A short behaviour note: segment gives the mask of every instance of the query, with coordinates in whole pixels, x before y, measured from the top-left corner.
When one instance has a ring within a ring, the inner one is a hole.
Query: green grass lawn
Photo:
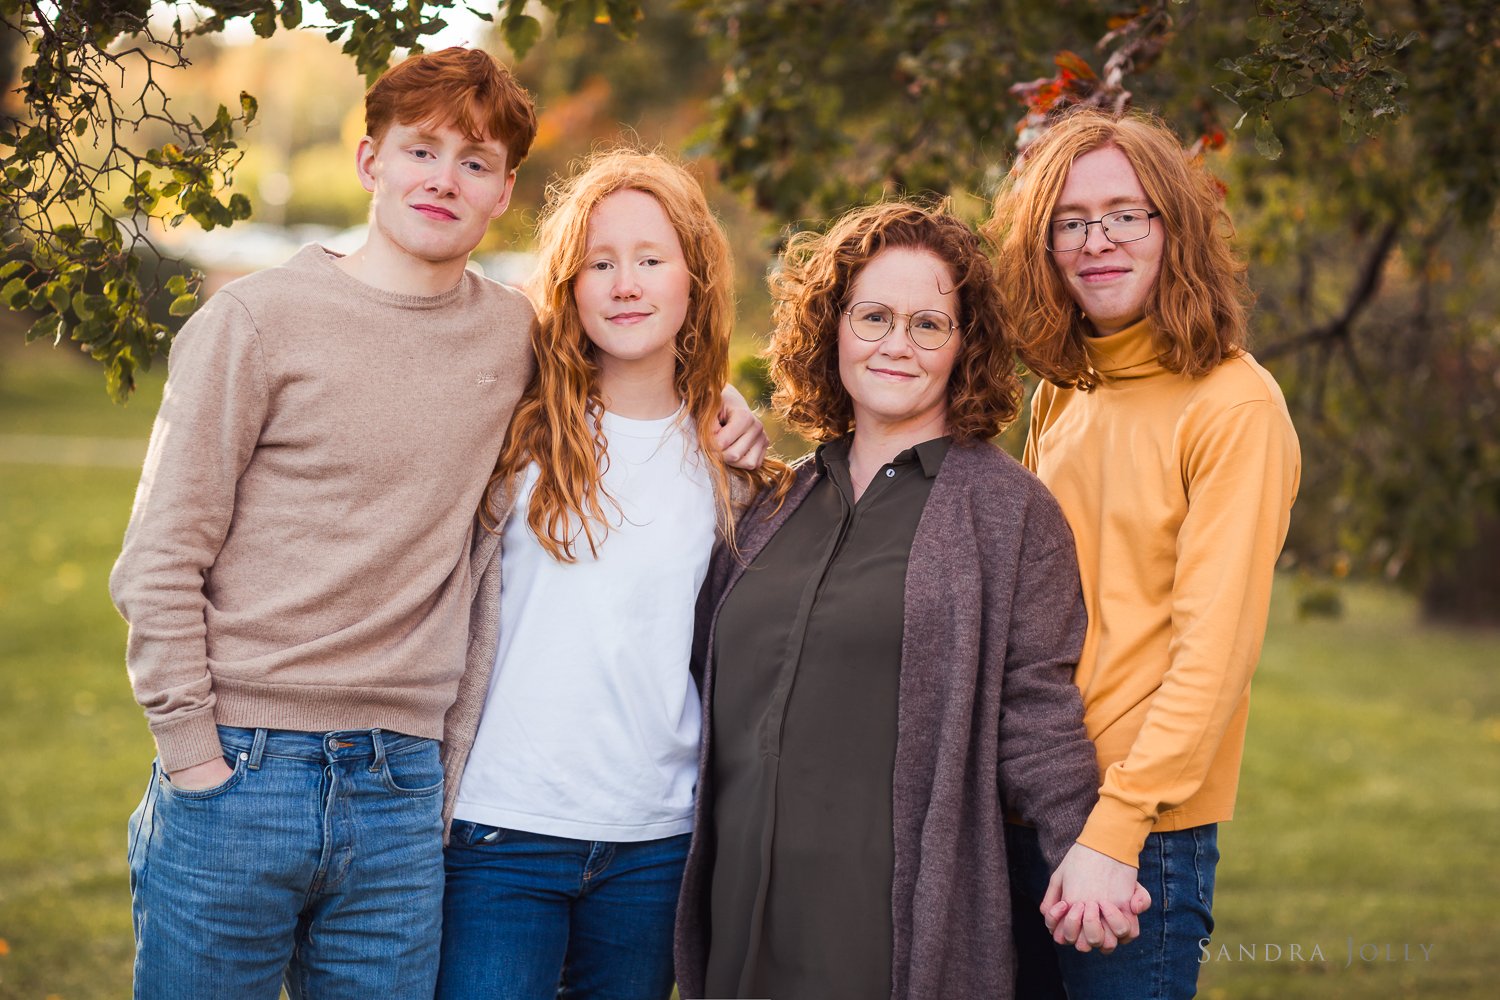
[[[1500,633],[1438,629],[1419,625],[1412,602],[1394,592],[1371,587],[1347,587],[1345,620],[1296,622],[1291,613],[1296,583],[1286,578],[1279,583],[1269,634],[1253,692],[1250,730],[1235,821],[1222,827],[1215,938],[1200,982],[1210,998],[1450,998],[1492,995],[1500,961],[1491,928],[1499,914],[1500,864],[1494,859],[1500,822]],[[1291,943],[1308,959],[1316,943],[1325,960],[1290,960]],[[1260,946],[1254,961],[1241,960],[1241,946]]]
[[[164,359],[158,361],[148,373],[137,375],[137,391],[128,403],[116,406],[107,396],[103,374],[99,366],[66,347],[53,348],[44,343],[20,347],[20,337],[0,322],[0,409],[0,435],[41,434],[112,438],[146,438],[160,400],[166,365]]]
[[[1463,998],[1492,993],[1500,964],[1494,937],[1500,869],[1494,855],[1500,828],[1500,632],[1461,632],[1421,626],[1408,599],[1378,587],[1347,586],[1345,620],[1298,623],[1292,615],[1295,580],[1282,580],[1255,692],[1237,819],[1222,829],[1214,957],[1203,968],[1203,995],[1215,998]],[[123,665],[124,628],[107,597],[106,581],[129,511],[136,476],[131,470],[6,463],[0,454],[0,664],[7,687],[0,711],[0,998],[70,999],[127,997],[131,952],[124,828],[149,775],[151,740],[128,688]],[[155,382],[124,412],[107,403],[96,372],[24,351],[0,357],[0,433],[144,436],[154,407]]]

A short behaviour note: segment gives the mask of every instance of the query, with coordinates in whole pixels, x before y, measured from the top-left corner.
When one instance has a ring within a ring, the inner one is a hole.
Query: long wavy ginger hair
[[[1194,377],[1204,375],[1243,350],[1247,336],[1248,293],[1243,266],[1230,247],[1231,228],[1220,190],[1206,170],[1184,150],[1174,133],[1159,119],[1134,112],[1121,116],[1081,107],[1067,112],[1026,150],[1001,189],[986,232],[999,247],[997,266],[1008,319],[1021,357],[1032,370],[1058,386],[1091,390],[1099,383],[1084,346],[1092,327],[1070,295],[1045,243],[1054,208],[1075,159],[1105,146],[1119,149],[1131,163],[1166,235],[1159,275],[1145,311],[1156,327],[1160,363],[1168,370]]]
[[[947,387],[947,422],[955,441],[987,440],[1016,418],[1021,390],[1013,351],[1002,322],[1000,298],[992,267],[978,235],[943,206],[929,207],[910,202],[893,201],[855,209],[837,220],[825,234],[802,232],[790,237],[778,270],[769,278],[774,301],[774,330],[766,353],[775,387],[772,403],[788,425],[804,436],[824,443],[854,430],[853,402],[838,373],[838,341],[850,290],[862,269],[885,249],[900,248],[929,252],[947,265],[959,297],[958,352]]]
[[[596,348],[585,333],[572,288],[586,260],[589,221],[595,207],[612,193],[631,188],[653,196],[663,208],[681,244],[691,279],[690,299],[684,323],[674,342],[676,394],[684,402],[684,418],[692,424],[716,491],[720,530],[732,545],[734,519],[729,486],[732,477],[754,488],[778,485],[786,467],[772,461],[754,473],[727,467],[712,441],[728,369],[728,347],[733,324],[733,270],[728,242],[711,212],[699,183],[680,165],[653,151],[615,150],[592,154],[570,180],[549,186],[538,228],[538,268],[528,288],[538,313],[531,337],[538,368],[516,409],[481,511],[487,529],[498,531],[490,493],[496,485],[536,462],[540,472],[529,501],[527,524],[543,548],[558,562],[576,561],[575,545],[584,540],[593,556],[609,531],[601,476],[608,463],[607,443],[597,419],[604,410]]]

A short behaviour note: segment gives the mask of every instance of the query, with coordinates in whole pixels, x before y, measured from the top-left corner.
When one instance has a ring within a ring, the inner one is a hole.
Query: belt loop
[[[380,771],[385,762],[385,749],[382,737],[382,730],[377,728],[371,730],[370,734],[373,750],[373,759],[369,771],[373,773]]]
[[[248,768],[252,770],[258,770],[262,760],[268,733],[267,728],[257,728],[254,737],[248,760]]]

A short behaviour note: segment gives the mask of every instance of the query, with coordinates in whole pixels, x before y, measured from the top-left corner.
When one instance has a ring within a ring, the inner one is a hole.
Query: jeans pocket
[[[238,785],[243,779],[247,770],[247,754],[235,751],[233,757],[226,753],[225,761],[231,768],[231,775],[218,785],[200,789],[184,789],[172,783],[166,771],[157,766],[159,784],[162,790],[175,799],[201,801],[220,797]]]
[[[409,797],[426,797],[440,794],[443,788],[443,774],[436,741],[425,740],[385,756],[380,772],[382,782],[387,790],[394,794]]]
[[[455,819],[452,823],[450,835],[450,843],[468,847],[490,847],[503,843],[513,831],[464,820]]]

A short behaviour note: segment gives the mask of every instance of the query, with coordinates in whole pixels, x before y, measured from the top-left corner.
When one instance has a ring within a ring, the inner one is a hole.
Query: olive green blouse
[[[892,959],[892,788],[907,561],[918,523],[950,441],[941,437],[908,449],[878,471],[855,504],[847,438],[820,447],[815,460],[826,474],[754,561],[723,603],[716,632],[713,704],[714,857],[707,996],[862,1000],[890,994]]]

